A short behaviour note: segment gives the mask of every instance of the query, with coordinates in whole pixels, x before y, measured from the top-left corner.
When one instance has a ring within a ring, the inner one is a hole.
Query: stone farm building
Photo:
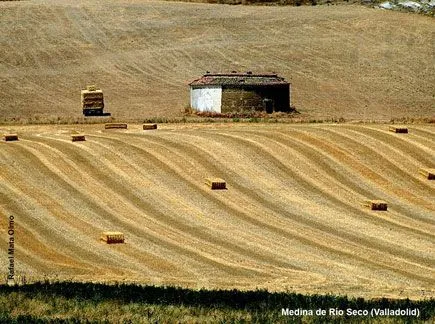
[[[235,72],[231,73],[207,73],[200,78],[190,83],[190,106],[197,111],[206,111],[220,113],[243,111],[265,111],[269,113],[276,111],[288,112],[290,109],[291,84],[283,78],[274,73],[254,74],[252,72],[240,73]]]

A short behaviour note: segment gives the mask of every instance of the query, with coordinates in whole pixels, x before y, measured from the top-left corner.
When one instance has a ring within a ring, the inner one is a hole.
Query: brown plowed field
[[[53,278],[83,280],[126,280],[157,284],[174,284],[195,287],[291,289],[302,292],[329,292],[372,297],[387,296],[420,298],[435,295],[435,183],[418,174],[419,168],[435,166],[435,126],[411,125],[408,134],[392,134],[386,125],[296,125],[234,124],[203,124],[163,125],[156,131],[142,131],[140,125],[130,125],[128,130],[103,130],[101,125],[67,126],[18,126],[0,129],[19,133],[19,142],[0,142],[0,200],[1,228],[7,227],[7,215],[15,215],[16,245],[16,272],[30,278]],[[126,245],[108,245],[99,241],[99,235],[104,229],[125,232]],[[375,212],[361,206],[365,199],[382,199],[389,203],[388,212]],[[212,191],[204,184],[204,177],[223,177],[227,182],[228,190]],[[71,142],[70,133],[83,130],[87,136],[87,142]],[[0,254],[6,255],[7,235],[0,235]],[[0,258],[0,269],[7,269],[7,258]]]
[[[277,6],[236,6],[138,0],[33,0],[27,1],[0,2],[0,121],[13,119],[52,120],[81,118],[80,90],[88,84],[95,84],[103,89],[107,111],[117,118],[139,120],[145,117],[156,116],[174,117],[189,104],[188,82],[208,71],[218,72],[231,71],[277,72],[292,83],[292,102],[301,113],[318,118],[336,118],[374,120],[408,117],[434,117],[435,51],[435,22],[431,17],[372,9],[356,5],[283,7]]]

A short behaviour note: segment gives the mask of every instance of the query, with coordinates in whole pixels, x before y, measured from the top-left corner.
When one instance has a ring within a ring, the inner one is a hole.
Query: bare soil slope
[[[293,83],[293,102],[300,111],[318,117],[338,117],[361,119],[387,119],[407,116],[412,117],[433,116],[435,112],[433,86],[435,82],[434,63],[435,21],[428,17],[370,9],[358,6],[269,7],[236,6],[167,2],[108,0],[59,1],[47,0],[0,2],[0,117],[7,119],[12,118],[81,116],[79,94],[84,85],[95,83],[105,91],[107,107],[117,118],[141,118],[147,116],[173,116],[179,114],[189,101],[187,83],[207,71],[276,71]]]
[[[102,126],[62,127],[33,126],[0,130],[19,132],[20,142],[0,142],[0,226],[6,228],[8,215],[15,215],[16,247],[16,272],[31,278],[72,278],[76,280],[130,280],[156,284],[173,284],[197,287],[289,289],[304,292],[330,292],[354,295],[422,298],[435,295],[435,218],[435,183],[418,174],[419,167],[435,167],[435,127],[422,125],[412,126],[408,135],[388,132],[385,125],[199,125],[167,125],[154,131],[142,131],[139,124],[123,131],[101,130]],[[99,241],[100,233],[106,230],[125,232],[126,245],[108,245]],[[372,211],[362,206],[365,199],[381,199],[389,202],[388,212]],[[203,183],[205,177],[221,177],[227,181],[228,190],[212,191]],[[72,131],[85,131],[87,142],[71,142]],[[8,237],[2,229],[0,255],[6,255]],[[0,260],[1,273],[6,273],[8,259],[3,256]]]

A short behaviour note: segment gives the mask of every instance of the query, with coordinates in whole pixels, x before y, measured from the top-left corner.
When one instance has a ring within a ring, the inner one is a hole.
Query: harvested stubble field
[[[156,284],[171,284],[193,287],[286,290],[315,293],[333,293],[373,297],[380,296],[422,298],[435,296],[434,241],[435,183],[418,174],[420,169],[435,166],[435,127],[430,125],[410,125],[408,135],[389,132],[388,125],[319,124],[315,125],[228,124],[164,124],[155,131],[143,131],[141,125],[129,125],[129,130],[104,130],[104,125],[60,126],[15,126],[1,130],[19,133],[19,142],[0,142],[0,227],[7,228],[7,215],[15,216],[16,272],[30,278],[50,278],[101,281],[125,280]],[[119,231],[125,234],[125,244],[108,245],[98,240],[102,231]],[[206,177],[219,177],[226,180],[228,190],[213,191],[203,182]],[[362,205],[366,199],[381,199],[388,202],[388,211],[372,211]],[[71,142],[70,135],[77,130],[86,134],[86,142]],[[0,235],[0,255],[6,255],[8,236]],[[0,269],[7,269],[7,258],[0,258]]]
[[[430,17],[371,9],[356,5],[287,7],[237,6],[137,0],[84,0],[80,1],[35,0],[14,2],[0,2],[0,116],[4,119],[48,118],[80,116],[80,90],[88,84],[95,84],[104,90],[107,111],[117,118],[141,118],[152,116],[173,117],[189,103],[187,84],[207,71],[275,71],[293,83],[293,103],[299,111],[317,118],[335,118],[376,120],[406,117],[433,117],[435,109],[433,87],[435,83],[434,59],[434,19]]]

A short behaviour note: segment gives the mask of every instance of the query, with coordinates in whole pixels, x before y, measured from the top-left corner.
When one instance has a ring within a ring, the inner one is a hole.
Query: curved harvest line
[[[176,148],[181,149],[186,153],[198,160],[198,155],[207,155],[202,163],[212,169],[216,167],[212,163],[214,160],[206,153],[200,154],[197,146],[194,150],[190,145],[180,144],[178,139],[174,142],[160,138],[153,137],[154,141],[158,141],[168,147],[172,146]],[[397,272],[398,269],[387,265],[378,263],[350,253],[344,253],[328,246],[316,245],[319,247],[327,250],[332,253],[344,255],[351,259],[353,258],[365,263],[369,263],[378,267],[384,267]],[[384,255],[387,250],[392,255],[403,255],[403,247],[392,248],[389,246],[375,244],[368,240],[366,240],[367,245]],[[246,219],[246,216],[238,214],[236,215],[243,218],[260,226],[266,227],[284,236],[289,235],[284,230],[261,222],[256,221],[251,218]],[[425,258],[414,255],[410,251],[405,253],[406,257],[421,265],[425,265],[429,268],[432,263]],[[336,232],[337,237],[341,240],[341,232],[337,232],[332,228],[314,222],[308,221],[308,224],[315,227],[320,227],[323,232],[328,233],[328,231]],[[236,189],[247,195],[256,195],[250,190],[237,185],[237,181],[235,181],[233,185]],[[301,218],[303,217],[292,215],[286,210],[275,207],[276,212],[286,215],[291,218],[294,217]],[[298,240],[302,240],[304,244],[310,245],[317,244],[303,237],[294,237]],[[228,175],[227,171],[220,168],[217,170],[219,174]],[[267,206],[267,202],[261,197],[257,196],[255,197]],[[406,271],[399,270],[403,274],[414,276],[416,274],[411,274]],[[355,242],[359,242],[361,238],[359,237],[352,237],[348,235],[349,237],[353,238]],[[246,145],[249,145],[245,139],[238,139]],[[420,279],[432,281],[434,280],[431,279],[419,276]],[[151,140],[147,137],[146,139],[144,137],[136,136],[144,140]],[[128,134],[120,136],[134,136],[136,135]],[[307,222],[307,220],[302,221]]]

